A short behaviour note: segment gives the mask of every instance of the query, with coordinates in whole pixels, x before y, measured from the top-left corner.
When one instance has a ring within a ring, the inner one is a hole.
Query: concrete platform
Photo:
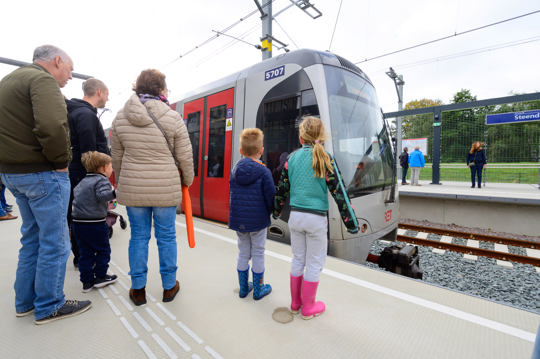
[[[540,192],[538,185],[524,184],[488,183],[483,188],[470,188],[470,182],[450,182],[446,181],[439,185],[433,185],[426,181],[420,181],[421,186],[399,185],[400,203],[400,213],[402,218],[408,218],[446,224],[457,224],[461,226],[489,229],[498,232],[502,232],[533,236],[540,236]]]
[[[92,308],[82,315],[39,326],[34,325],[32,316],[15,318],[13,284],[17,261],[21,220],[0,222],[0,314],[3,320],[0,325],[0,358],[317,358],[518,358],[529,359],[537,329],[540,323],[540,315],[429,285],[424,283],[329,257],[321,279],[318,298],[325,301],[328,310],[321,316],[307,321],[296,315],[290,323],[277,323],[272,316],[274,310],[289,306],[289,274],[291,255],[290,246],[271,241],[267,243],[265,281],[273,286],[273,293],[259,301],[239,298],[236,268],[237,247],[234,233],[223,226],[196,219],[196,248],[188,249],[183,216],[177,216],[177,232],[179,245],[178,276],[182,290],[172,303],[161,303],[162,290],[158,270],[158,257],[155,240],[151,240],[149,253],[148,304],[135,308],[127,298],[130,285],[128,255],[129,228],[122,231],[117,223],[111,241],[113,259],[109,270],[121,278],[113,285],[83,294],[76,270],[69,259],[64,290],[68,298],[93,300]],[[125,214],[124,208],[119,207],[119,212]]]

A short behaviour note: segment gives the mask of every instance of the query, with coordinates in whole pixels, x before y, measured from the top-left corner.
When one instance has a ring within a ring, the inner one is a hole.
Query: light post
[[[405,83],[403,79],[403,75],[397,75],[393,68],[391,66],[386,73],[394,82],[398,97],[398,111],[401,111],[403,108],[403,86]],[[402,151],[402,120],[401,116],[396,118],[396,157],[400,155]],[[401,167],[398,167],[397,173],[398,179],[401,179]]]

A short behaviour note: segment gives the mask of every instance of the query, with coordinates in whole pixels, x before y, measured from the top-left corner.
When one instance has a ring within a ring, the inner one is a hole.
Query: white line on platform
[[[177,322],[177,323],[180,328],[182,329],[190,336],[199,344],[203,344],[203,340],[198,336],[190,329],[184,324],[180,321]]]
[[[220,355],[209,346],[205,346],[205,349],[213,358],[218,359],[222,359],[224,358]]]
[[[122,295],[118,295],[118,297],[120,300],[129,311],[133,311],[133,307],[130,304]]]
[[[145,308],[145,309],[149,314],[158,324],[162,326],[166,324],[148,307]]]
[[[158,344],[165,352],[169,357],[169,358],[174,359],[178,358],[176,354],[174,352],[161,338],[158,334],[155,333],[151,335]]]
[[[536,334],[529,332],[498,322],[494,321],[466,312],[414,296],[379,285],[355,278],[348,275],[327,269],[323,269],[324,274],[379,292],[402,300],[440,312],[460,319],[486,327],[490,329],[498,331],[534,343]],[[230,238],[207,231],[195,227],[195,231],[224,241],[237,246],[237,241]],[[291,258],[265,249],[265,254],[269,256],[291,262]],[[179,222],[175,222],[182,227],[186,225]],[[181,322],[177,322],[182,328]],[[445,237],[444,235],[441,240]]]
[[[192,359],[201,359],[201,357],[199,355],[195,354],[193,354],[192,357]]]
[[[119,310],[110,299],[107,299],[106,301],[113,311],[117,316],[121,315],[121,312]]]
[[[119,292],[114,285],[109,285],[109,287],[114,293],[118,295],[119,293]]]
[[[147,293],[146,294],[147,298],[149,298],[152,302],[156,302],[156,300],[151,294]]]
[[[119,278],[117,282],[127,291],[129,291],[129,287],[120,279]]]
[[[175,341],[187,352],[191,351],[191,350],[190,346],[183,341],[171,328],[167,327],[166,326],[165,330],[171,337],[174,341]]]
[[[98,291],[102,296],[105,299],[109,298],[108,297],[104,290],[101,288],[99,288]]]
[[[134,329],[129,323],[125,317],[121,317],[120,319],[123,324],[128,331],[132,336],[135,339],[139,337],[138,333],[134,330]]]
[[[139,313],[135,312],[133,314],[136,319],[139,323],[147,332],[151,332],[152,330],[151,326],[145,321]]]
[[[157,358],[143,340],[138,340],[138,344],[149,359],[157,359]]]
[[[116,267],[121,274],[126,277],[128,276],[127,274],[119,265],[115,264]]]
[[[157,305],[170,319],[175,320],[176,320],[176,316],[173,314],[160,303],[157,303]]]

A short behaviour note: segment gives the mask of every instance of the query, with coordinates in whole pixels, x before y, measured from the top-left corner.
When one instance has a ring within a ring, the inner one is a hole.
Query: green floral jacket
[[[325,180],[328,188],[337,205],[343,222],[346,227],[348,232],[353,233],[358,233],[358,223],[351,203],[341,179],[342,177],[336,164],[333,157],[330,155],[331,162],[335,172],[326,171]],[[277,189],[276,195],[274,198],[274,207],[272,216],[275,219],[279,218],[286,201],[290,194],[290,186],[288,170],[288,163],[285,163],[280,178]]]

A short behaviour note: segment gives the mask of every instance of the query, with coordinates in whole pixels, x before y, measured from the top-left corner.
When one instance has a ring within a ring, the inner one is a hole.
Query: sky
[[[539,0],[451,0],[310,0],[323,15],[315,20],[288,0],[274,0],[272,5],[274,17],[273,37],[288,45],[289,51],[304,48],[333,52],[356,64],[368,75],[376,89],[383,112],[392,112],[398,109],[396,90],[393,82],[385,73],[391,67],[404,78],[403,103],[424,98],[450,103],[454,94],[463,89],[469,89],[479,100],[540,91],[540,12],[475,31],[470,30],[540,10]],[[262,29],[260,15],[253,0],[162,0],[158,2],[135,0],[128,1],[31,0],[2,2],[0,16],[0,57],[29,62],[36,47],[45,44],[52,44],[65,50],[74,61],[74,71],[102,79],[110,89],[109,110],[100,117],[104,127],[109,127],[115,115],[132,93],[132,86],[141,70],[155,68],[165,73],[171,102],[178,101],[189,91],[260,62],[263,55],[253,46],[260,43]],[[73,79],[62,91],[67,98],[82,98],[82,80]],[[451,38],[386,56],[379,56],[444,37]],[[14,70],[13,66],[0,64],[0,78]],[[273,56],[285,53],[274,45]],[[225,34],[215,38],[216,31],[226,30]]]

